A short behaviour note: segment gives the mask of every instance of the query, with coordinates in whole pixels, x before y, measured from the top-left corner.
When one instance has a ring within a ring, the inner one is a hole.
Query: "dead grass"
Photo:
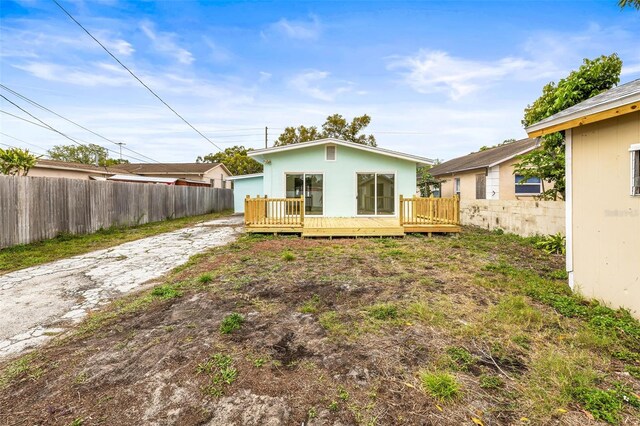
[[[564,258],[539,251],[526,239],[468,229],[459,239],[449,237],[389,239],[302,240],[290,237],[246,236],[229,245],[198,256],[174,272],[154,290],[128,297],[89,317],[74,335],[38,351],[37,359],[4,365],[0,405],[9,407],[0,423],[18,415],[21,424],[68,424],[77,418],[92,419],[90,424],[174,422],[180,424],[218,423],[233,424],[262,424],[272,421],[282,424],[427,424],[452,425],[482,423],[489,425],[546,424],[586,425],[607,422],[629,425],[638,424],[640,379],[640,326],[623,311],[614,311],[572,295],[560,279]],[[243,320],[229,333],[219,332],[232,316]]]

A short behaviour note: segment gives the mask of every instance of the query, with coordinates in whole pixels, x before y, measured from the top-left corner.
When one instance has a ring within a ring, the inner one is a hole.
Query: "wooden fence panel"
[[[62,233],[83,234],[114,226],[130,226],[174,218],[204,214],[233,208],[233,191],[229,189],[95,181],[59,178],[0,176],[0,248],[52,238]]]

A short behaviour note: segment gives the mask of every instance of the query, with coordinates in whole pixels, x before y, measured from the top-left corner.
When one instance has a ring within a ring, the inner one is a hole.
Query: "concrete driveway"
[[[89,311],[110,300],[137,289],[149,281],[160,277],[175,267],[184,263],[193,255],[213,247],[224,245],[235,240],[242,230],[242,216],[235,216],[201,223],[192,227],[130,242],[107,249],[101,250],[6,274],[0,276],[0,359],[40,345],[55,335],[65,331],[69,326],[80,321]]]

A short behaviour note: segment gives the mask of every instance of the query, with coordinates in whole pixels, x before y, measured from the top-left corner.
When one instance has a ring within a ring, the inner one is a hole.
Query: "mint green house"
[[[304,198],[305,216],[330,217],[398,217],[399,196],[412,197],[416,192],[416,167],[434,163],[430,159],[380,148],[353,143],[338,139],[329,138],[314,141],[250,151],[249,155],[264,165],[263,174],[229,177],[234,182],[234,197],[236,201],[236,212],[243,212],[245,195],[253,197],[257,195],[273,198]]]

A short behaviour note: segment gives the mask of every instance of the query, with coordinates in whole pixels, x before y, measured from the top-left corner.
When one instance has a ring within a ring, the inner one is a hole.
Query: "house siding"
[[[396,173],[395,204],[395,216],[398,214],[398,200],[400,195],[410,197],[416,194],[416,162],[404,160],[340,145],[336,146],[336,161],[325,161],[325,145],[318,145],[294,150],[265,154],[264,157],[271,162],[264,165],[264,193],[271,197],[285,197],[285,173],[293,173],[300,172],[324,174],[324,194],[323,198],[324,210],[323,216],[336,217],[356,217],[356,172]]]
[[[640,317],[640,197],[630,197],[630,169],[629,146],[640,142],[640,111],[573,129],[572,158],[572,194],[573,274],[575,289],[588,297],[602,300],[614,307],[628,307],[636,317]]]
[[[265,195],[263,189],[264,185],[262,175],[249,178],[237,179],[233,181],[234,209],[235,213],[244,213],[244,202],[247,195],[252,197]]]

